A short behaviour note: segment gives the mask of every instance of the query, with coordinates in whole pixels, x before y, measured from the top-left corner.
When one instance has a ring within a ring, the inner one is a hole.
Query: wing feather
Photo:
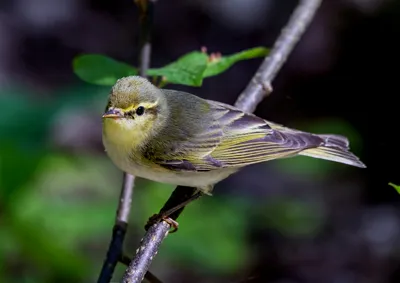
[[[279,158],[292,156],[307,148],[314,147],[322,140],[320,139],[314,141],[311,134],[295,131],[284,131],[284,127],[274,123],[270,123],[252,114],[247,114],[232,106],[212,101],[214,102],[209,102],[213,116],[213,123],[202,132],[197,134],[181,144],[181,155],[174,152],[170,156],[177,157],[158,161],[161,166],[167,167],[172,170],[207,171],[220,168],[235,167],[240,167]]]

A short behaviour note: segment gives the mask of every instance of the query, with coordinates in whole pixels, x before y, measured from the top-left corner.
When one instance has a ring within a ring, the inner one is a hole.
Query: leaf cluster
[[[209,55],[204,51],[193,51],[182,56],[175,61],[165,66],[158,68],[151,68],[147,70],[147,75],[154,79],[161,78],[159,86],[164,86],[168,83],[178,84],[197,87],[201,86],[204,79],[210,77],[218,75],[226,71],[237,62],[254,58],[263,57],[267,56],[269,49],[262,47],[257,47],[226,56],[223,56],[219,53],[213,53]],[[83,54],[76,57],[73,62],[73,68],[76,75],[82,80],[92,84],[108,86],[112,86],[119,78],[138,74],[138,69],[128,64],[100,54]]]

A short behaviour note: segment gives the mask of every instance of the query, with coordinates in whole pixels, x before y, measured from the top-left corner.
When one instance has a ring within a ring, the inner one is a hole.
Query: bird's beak
[[[123,114],[117,109],[109,109],[108,111],[104,113],[102,117],[105,118],[113,118],[115,119],[124,117],[123,116]]]

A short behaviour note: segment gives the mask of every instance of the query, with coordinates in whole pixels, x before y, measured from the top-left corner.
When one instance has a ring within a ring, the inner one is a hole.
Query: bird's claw
[[[171,218],[169,217],[163,217],[162,220],[169,224],[172,229],[168,232],[171,233],[175,233],[178,229],[179,223]]]
[[[164,221],[171,226],[172,229],[168,232],[171,233],[173,233],[177,231],[178,229],[179,223],[171,218],[162,214],[153,214],[155,215],[151,216],[145,226],[145,230],[147,231],[151,226],[161,221]]]

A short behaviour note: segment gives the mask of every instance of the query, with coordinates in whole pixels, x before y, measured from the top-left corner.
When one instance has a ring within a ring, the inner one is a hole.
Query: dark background
[[[303,157],[271,162],[247,168],[218,185],[214,197],[201,200],[187,208],[180,220],[181,230],[166,240],[151,270],[166,282],[307,282],[362,283],[400,282],[400,234],[399,195],[387,182],[400,184],[397,109],[400,20],[400,2],[387,0],[340,0],[324,2],[317,15],[274,82],[274,93],[257,107],[256,114],[266,119],[300,129],[320,133],[334,133],[349,136],[352,150],[367,164],[367,170]],[[100,269],[110,236],[122,176],[104,153],[101,141],[101,115],[109,89],[85,84],[74,75],[71,65],[74,56],[83,53],[100,53],[137,66],[138,12],[131,0],[100,1],[78,0],[2,0],[0,6],[0,260],[0,282],[94,282]],[[152,66],[161,67],[186,53],[206,46],[209,52],[233,53],[257,46],[271,47],[298,1],[247,0],[201,1],[158,0],[154,16]],[[261,58],[239,63],[220,76],[206,79],[200,89],[173,85],[167,87],[188,91],[208,99],[233,103],[259,66]],[[172,187],[138,179],[126,248],[129,254],[133,254],[144,231],[142,227],[148,217],[157,211],[172,191]],[[119,267],[113,280],[119,282],[124,267]]]

